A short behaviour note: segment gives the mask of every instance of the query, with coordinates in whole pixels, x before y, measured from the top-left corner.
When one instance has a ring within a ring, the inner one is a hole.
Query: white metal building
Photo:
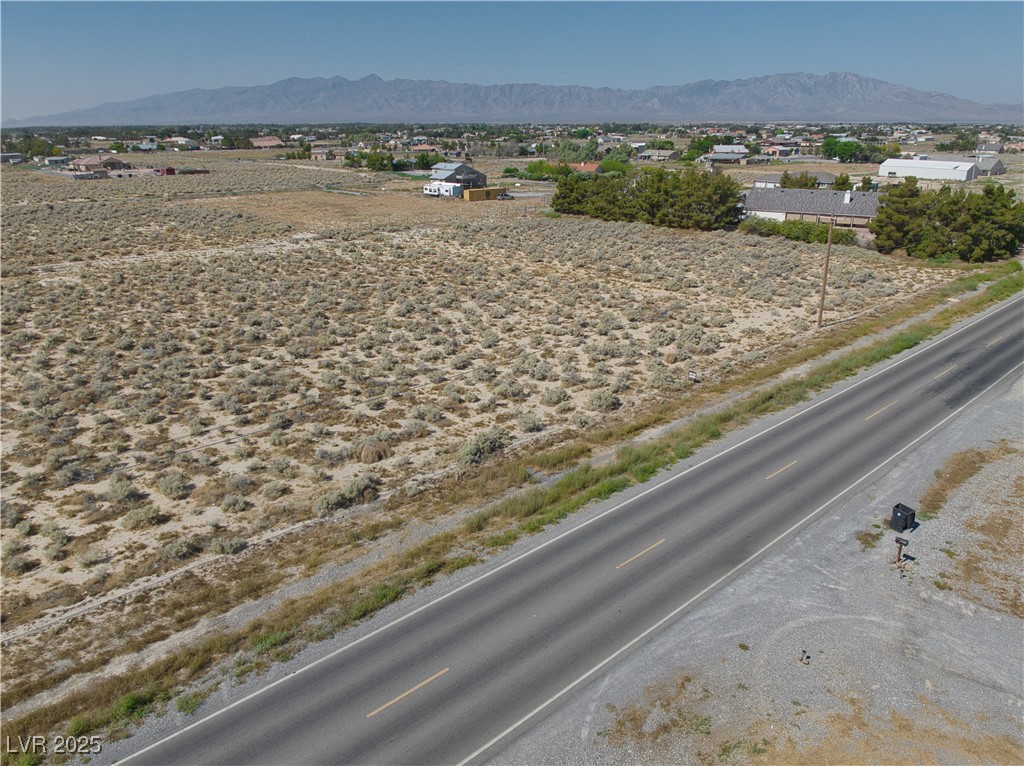
[[[883,178],[902,178],[913,176],[920,179],[939,180],[970,181],[976,177],[977,169],[974,162],[962,161],[946,161],[911,159],[887,159],[880,166],[878,175]]]

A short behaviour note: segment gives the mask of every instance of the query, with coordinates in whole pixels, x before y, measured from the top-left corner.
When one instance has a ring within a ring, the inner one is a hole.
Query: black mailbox
[[[889,525],[891,529],[897,532],[902,532],[915,526],[916,514],[915,510],[901,503],[897,503],[893,508]]]

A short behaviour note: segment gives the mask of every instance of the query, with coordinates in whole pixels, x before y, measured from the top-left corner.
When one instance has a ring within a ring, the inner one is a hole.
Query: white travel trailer
[[[439,197],[457,197],[461,198],[463,195],[463,185],[445,182],[434,182],[423,186],[423,192],[425,195]]]

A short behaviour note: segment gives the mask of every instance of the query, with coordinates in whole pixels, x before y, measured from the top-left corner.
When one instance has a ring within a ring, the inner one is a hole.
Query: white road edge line
[[[666,623],[674,618],[696,601],[728,579],[852,489],[953,418],[1024,365],[1020,363],[988,387],[948,416],[872,469],[818,508],[799,521],[724,575],[694,596],[612,654],[470,755],[458,762],[457,766],[464,766],[512,732],[524,723],[611,662]]]
[[[266,692],[280,684],[325,662],[355,646],[445,600],[529,556],[651,493],[701,467],[728,454],[752,441],[813,410],[912,359],[918,355],[931,350],[961,333],[1003,311],[1014,306],[1021,299],[1012,297],[1004,304],[982,314],[961,327],[916,350],[885,367],[840,391],[830,395],[773,425],[675,475],[671,476],[611,508],[490,570],[429,602],[314,661],[163,738],[115,762],[111,766],[119,766],[144,753],[149,751]]]

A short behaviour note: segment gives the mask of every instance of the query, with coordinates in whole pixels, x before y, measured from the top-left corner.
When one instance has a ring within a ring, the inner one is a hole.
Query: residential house
[[[442,162],[432,166],[430,180],[433,183],[457,184],[467,188],[482,188],[487,186],[486,175],[464,163]]]
[[[57,167],[62,168],[68,165],[71,158],[66,156],[58,156],[54,157],[47,157],[44,161],[46,166],[51,167]]]
[[[749,153],[747,147],[741,144],[725,144],[721,145],[714,145],[711,154],[737,154],[741,156],[747,156]]]
[[[763,188],[755,188],[746,192],[745,207],[750,215],[781,221],[801,220],[819,223],[834,221],[837,226],[863,228],[877,214],[880,192]]]
[[[697,161],[707,164],[744,164],[747,159],[746,155],[734,152],[728,153],[711,153],[703,156]]]
[[[990,155],[976,158],[975,161],[978,176],[992,176],[1005,174],[1008,171],[1005,165],[999,158]]]
[[[603,172],[599,163],[569,163],[567,167],[571,168],[574,172],[583,173],[598,173]]]
[[[642,161],[650,161],[661,162],[677,160],[679,156],[678,150],[670,150],[646,149],[638,154],[638,159]]]
[[[780,188],[782,174],[766,174],[754,179],[753,188]],[[816,178],[816,188],[821,189],[831,189],[835,182],[835,176],[829,173],[823,172],[809,174]],[[791,173],[791,175],[799,175],[799,173]]]
[[[199,144],[190,138],[177,136],[173,136],[165,140],[165,143],[175,144],[180,149],[194,150],[199,148]]]
[[[903,178],[912,176],[920,179],[939,180],[970,181],[976,177],[977,169],[974,162],[958,161],[941,161],[935,160],[891,158],[881,164],[877,175],[884,178]]]
[[[977,144],[976,152],[983,153],[1000,154],[1004,152],[1003,143],[993,142],[985,142]]]
[[[332,149],[328,147],[316,147],[311,149],[310,155],[310,159],[314,161],[326,161],[335,159],[335,155]]]
[[[113,155],[101,155],[91,155],[73,160],[67,165],[73,170],[83,172],[116,171],[127,169],[132,166]]]
[[[284,144],[278,136],[267,136],[265,137],[260,137],[252,138],[251,141],[253,148],[258,149],[267,149],[284,147]]]

